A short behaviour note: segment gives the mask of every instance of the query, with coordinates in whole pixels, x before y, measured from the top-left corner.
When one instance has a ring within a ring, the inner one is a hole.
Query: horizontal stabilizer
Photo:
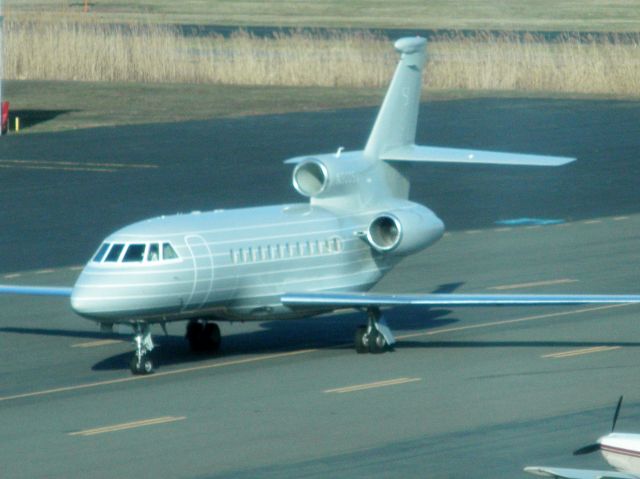
[[[575,158],[537,155],[474,150],[447,148],[413,145],[408,145],[385,151],[381,156],[382,160],[393,161],[438,162],[507,165],[534,166],[560,166],[575,161]]]
[[[619,472],[611,471],[604,471],[562,468],[548,467],[527,467],[523,470],[533,475],[558,479],[637,479],[637,476]]]
[[[69,287],[53,287],[31,286],[0,285],[0,294],[9,294],[32,295],[55,296],[61,296],[70,297],[72,292],[73,288]]]
[[[640,295],[566,295],[500,294],[496,295],[486,294],[388,294],[364,292],[366,293],[289,293],[281,296],[282,303],[291,307],[329,307],[340,308],[351,307],[417,305],[430,306],[499,306],[503,305],[520,306],[591,304],[607,304],[640,303]]]

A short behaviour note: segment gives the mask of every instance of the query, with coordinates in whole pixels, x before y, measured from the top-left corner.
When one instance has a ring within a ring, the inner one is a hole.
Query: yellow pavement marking
[[[99,340],[88,342],[80,343],[76,343],[71,345],[72,348],[87,348],[104,346],[108,345],[124,343],[125,341],[121,340],[111,339],[104,340]]]
[[[542,355],[541,357],[544,358],[560,359],[563,358],[589,354],[603,352],[611,351],[621,349],[621,346],[599,346],[595,347],[580,349]]]
[[[142,420],[97,428],[69,433],[70,436],[89,436],[106,433],[126,430],[143,427],[174,422],[186,419],[186,416],[173,417],[175,416],[166,416],[157,418]]]
[[[43,270],[38,270],[34,272],[34,274],[38,275],[54,273],[56,271],[53,269],[41,269]]]
[[[619,217],[615,217],[614,216],[613,221],[620,221],[629,219],[629,217],[627,216],[617,216]]]
[[[20,394],[10,396],[0,397],[0,402],[18,399],[35,397],[99,387],[109,385],[145,380],[149,380],[167,376],[180,374],[197,371],[251,363],[311,353],[317,351],[317,349],[307,349],[295,351],[261,356],[237,360],[233,360],[222,362],[210,363],[191,367],[159,372],[147,375],[130,376],[116,379],[56,388],[51,389]]]
[[[408,339],[423,336],[427,336],[460,331],[512,324],[542,319],[572,315],[583,313],[628,306],[632,303],[625,303],[586,308],[575,310],[537,315],[525,317],[479,324],[445,328],[436,330],[397,336],[397,339]]]
[[[481,233],[481,230],[468,230],[464,232],[467,234],[477,234]]]
[[[574,283],[579,281],[575,279],[564,278],[562,279],[541,281],[535,282],[524,283],[507,285],[503,285],[491,287],[487,289],[496,290],[506,290],[523,288],[536,287],[555,285],[561,284]]]
[[[325,390],[324,393],[335,393],[340,394],[366,390],[397,385],[409,383],[419,381],[421,381],[421,378],[409,378],[404,377],[400,378],[364,384],[355,385],[344,387],[332,389]]]
[[[92,388],[135,381],[150,380],[167,376],[197,371],[258,362],[312,353],[320,350],[316,349],[307,349],[243,359],[212,363],[167,371],[158,372],[150,375],[130,376],[116,379],[56,388],[51,389],[0,397],[0,402],[18,399],[43,396]],[[566,316],[629,306],[625,303],[586,308],[576,310],[552,313],[498,321],[426,331],[399,336],[396,338],[401,340],[424,336],[430,336],[460,331],[492,327],[549,318]]]
[[[597,224],[602,223],[602,220],[588,220],[583,222],[585,224]]]
[[[158,165],[150,164],[103,163],[89,162],[56,161],[48,160],[22,160],[0,159],[0,168],[11,168],[32,169],[47,170],[78,171],[103,172],[109,173],[124,169],[137,169],[158,168]]]
[[[21,273],[13,273],[9,274],[6,274],[2,277],[6,279],[16,278],[21,276]]]
[[[512,231],[512,228],[508,227],[502,227],[498,228],[494,228],[493,230],[496,232],[503,232]]]

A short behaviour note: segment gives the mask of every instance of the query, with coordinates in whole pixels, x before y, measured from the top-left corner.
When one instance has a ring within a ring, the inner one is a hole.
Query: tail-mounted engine
[[[312,198],[324,199],[347,195],[356,191],[360,182],[367,179],[366,169],[372,169],[372,164],[362,159],[360,155],[353,155],[349,153],[339,155],[321,155],[302,159],[293,170],[293,184],[295,189],[304,196]]]
[[[430,210],[420,205],[413,203],[410,207],[394,210],[377,215],[370,223],[366,232],[366,238],[373,249],[381,253],[392,253],[396,255],[407,255],[423,249],[437,241],[442,235],[444,231],[444,226],[441,220]]]

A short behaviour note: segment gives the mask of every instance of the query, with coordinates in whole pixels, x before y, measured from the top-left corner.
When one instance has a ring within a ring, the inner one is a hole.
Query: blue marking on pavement
[[[530,218],[526,217],[522,218],[502,220],[495,221],[495,224],[503,226],[520,226],[543,225],[552,225],[565,223],[565,220],[561,219]]]

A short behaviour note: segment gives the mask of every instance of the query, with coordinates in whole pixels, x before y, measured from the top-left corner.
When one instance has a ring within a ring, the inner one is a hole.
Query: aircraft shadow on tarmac
[[[41,110],[23,109],[21,110],[14,110],[10,112],[10,116],[11,120],[17,117],[20,118],[20,124],[21,128],[28,128],[51,120],[59,116],[64,114],[79,111],[70,109],[66,110]],[[14,125],[12,125],[10,120],[9,128],[13,130]]]

